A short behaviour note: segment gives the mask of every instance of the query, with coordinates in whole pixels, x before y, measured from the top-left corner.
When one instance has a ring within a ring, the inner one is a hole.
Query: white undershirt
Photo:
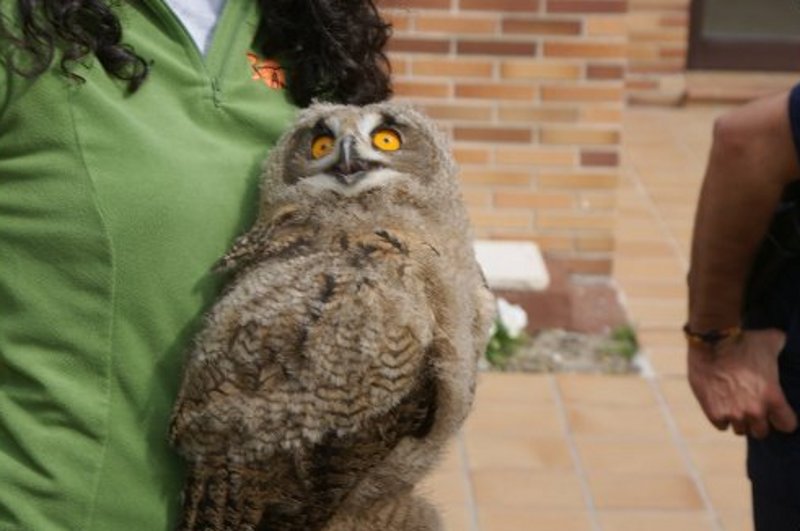
[[[225,0],[165,0],[168,5],[183,24],[203,55],[206,54],[211,43],[214,29],[220,17]]]

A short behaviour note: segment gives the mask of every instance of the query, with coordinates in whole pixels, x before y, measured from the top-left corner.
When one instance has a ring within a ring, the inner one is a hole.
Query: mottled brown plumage
[[[433,123],[411,108],[388,103],[362,107],[316,105],[302,112],[295,127],[276,146],[265,168],[259,219],[220,262],[220,268],[234,271],[233,280],[212,310],[190,353],[171,428],[172,441],[189,462],[181,530],[356,531],[428,530],[440,528],[436,510],[412,493],[413,487],[433,465],[444,445],[462,424],[472,403],[477,359],[485,347],[494,307],[474,258],[466,214],[462,205],[452,159]]]

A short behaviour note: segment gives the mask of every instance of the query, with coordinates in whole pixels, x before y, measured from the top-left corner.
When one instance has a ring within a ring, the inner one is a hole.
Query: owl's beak
[[[372,169],[377,165],[374,162],[368,161],[359,157],[355,149],[356,139],[351,135],[346,135],[340,142],[338,157],[337,161],[331,169],[332,173],[339,182],[347,186],[352,186],[358,182]]]

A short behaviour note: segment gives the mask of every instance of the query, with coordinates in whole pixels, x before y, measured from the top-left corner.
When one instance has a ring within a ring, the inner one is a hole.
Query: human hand
[[[690,344],[688,351],[688,377],[690,385],[704,412],[713,425],[722,431],[731,426],[737,435],[748,434],[758,439],[766,437],[772,427],[783,432],[793,432],[797,427],[797,417],[785,398],[779,382],[777,357],[785,342],[785,334],[778,329],[763,330],[747,330],[737,339],[722,342],[713,348],[703,345]]]

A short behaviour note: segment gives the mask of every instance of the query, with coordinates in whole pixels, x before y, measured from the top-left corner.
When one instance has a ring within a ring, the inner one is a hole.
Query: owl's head
[[[442,194],[455,195],[455,165],[442,134],[431,120],[409,106],[392,102],[385,102],[362,107],[330,104],[316,104],[302,111],[294,125],[281,139],[271,155],[266,167],[267,172],[263,192],[266,200],[288,193],[323,199],[338,198],[344,199],[390,191],[418,196],[423,189],[431,200]]]

